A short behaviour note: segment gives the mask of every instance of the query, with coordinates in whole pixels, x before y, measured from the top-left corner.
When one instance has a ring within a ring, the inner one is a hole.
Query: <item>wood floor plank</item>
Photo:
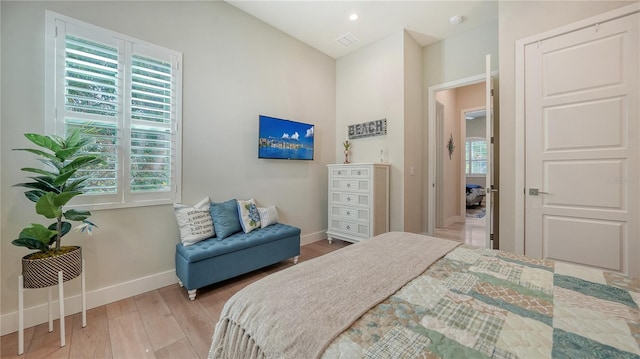
[[[238,291],[252,283],[259,278],[266,276],[266,273],[262,271],[256,271],[228,280],[221,284],[219,288],[215,290],[214,294],[225,301],[226,301]]]
[[[2,336],[0,340],[0,357],[4,359],[17,358],[21,358],[24,356],[18,356],[18,332],[15,332]],[[28,348],[32,339],[35,327],[31,327],[24,330],[24,349]]]
[[[109,333],[111,341],[112,353],[114,359],[143,358],[155,358],[154,350],[148,336],[144,325],[138,311],[134,311],[127,314],[121,315],[114,319],[109,319]]]
[[[108,321],[106,306],[101,306],[87,311],[87,326],[82,328],[82,313],[73,314],[73,323],[72,344],[69,358],[73,359],[94,358],[112,358],[111,342],[109,332],[109,319]]]
[[[60,327],[59,320],[53,320],[53,331],[48,333],[48,323],[43,323],[35,327],[32,339],[28,348],[25,345],[25,358],[29,359],[52,358],[68,358],[72,344],[71,340],[71,336],[73,325],[72,317],[65,317],[65,346],[60,348]]]
[[[133,297],[129,297],[116,302],[111,303],[106,305],[108,319],[114,319],[118,317],[138,310],[135,301]]]
[[[292,266],[294,262],[290,259],[253,272],[200,289],[195,301],[189,301],[186,290],[176,285],[169,286],[92,309],[87,312],[87,327],[81,328],[81,313],[66,317],[65,323],[66,337],[66,346],[60,349],[58,320],[54,321],[54,332],[48,334],[48,323],[25,329],[25,355],[17,357],[17,332],[3,336],[0,340],[2,358],[136,358],[206,358],[208,353],[215,324],[226,301],[239,290],[254,282],[271,274]],[[300,261],[307,261],[346,246],[350,243],[335,240],[330,244],[325,240],[312,243],[301,247]]]
[[[205,358],[208,356],[208,352],[204,357],[195,353],[188,339],[185,338],[168,346],[160,350],[155,353],[157,359],[173,359],[196,358]]]
[[[185,338],[185,335],[175,318],[157,290],[155,290],[135,296],[135,300],[141,317],[147,333],[153,347],[154,352],[166,346]]]
[[[196,353],[198,358],[206,358],[210,347],[214,325],[200,305],[195,301],[185,300],[181,294],[182,289],[177,285],[172,285],[158,290],[164,301],[175,318],[180,318],[179,324],[192,347],[192,350]]]
[[[220,318],[220,314],[226,301],[216,293],[212,292],[201,298],[197,298],[196,302],[202,309],[205,314],[212,324],[213,328]]]

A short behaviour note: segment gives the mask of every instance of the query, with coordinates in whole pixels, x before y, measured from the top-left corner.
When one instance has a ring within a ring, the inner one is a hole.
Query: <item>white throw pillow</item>
[[[209,198],[207,197],[193,206],[188,206],[180,204],[174,204],[174,209],[179,229],[181,240],[184,246],[192,245],[203,240],[214,236],[215,232],[209,206],[210,202]]]
[[[261,223],[261,227],[264,228],[268,226],[279,222],[278,214],[277,210],[275,206],[269,206],[271,207],[262,208],[258,208],[258,212],[260,216]]]
[[[255,202],[253,198],[245,201],[243,200],[238,200],[238,211],[240,219],[240,223],[244,232],[244,233],[248,233],[255,229],[260,228],[261,224],[261,219],[256,206]]]

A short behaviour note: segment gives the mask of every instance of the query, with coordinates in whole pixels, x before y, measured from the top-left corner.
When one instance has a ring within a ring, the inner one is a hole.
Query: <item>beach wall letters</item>
[[[378,136],[387,134],[387,118],[358,124],[348,125],[348,139],[354,139],[367,137]]]

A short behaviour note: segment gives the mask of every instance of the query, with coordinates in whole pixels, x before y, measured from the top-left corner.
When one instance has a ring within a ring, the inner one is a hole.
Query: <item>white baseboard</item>
[[[450,226],[457,222],[457,216],[451,216],[453,217],[449,217],[443,220],[443,227],[445,228]]]
[[[87,306],[87,310],[114,302],[153,290],[177,283],[177,278],[175,274],[175,270],[168,271],[107,287],[86,293]],[[24,309],[24,323],[26,328],[48,322],[48,304],[46,303]],[[0,335],[4,335],[18,331],[18,311],[9,313],[3,314],[0,318],[0,323],[2,323],[0,330]],[[65,297],[65,315],[67,316],[82,312],[82,301],[81,294]],[[301,236],[301,246],[321,240],[326,239],[326,230],[325,230]],[[58,301],[55,300],[53,306],[53,318],[59,318],[59,308]],[[54,298],[57,298],[57,287],[53,288],[55,292]],[[25,295],[28,295],[29,290],[25,290]]]
[[[322,230],[324,231],[320,231],[308,234],[301,236],[301,246],[308,244],[325,239],[327,238],[326,231],[327,230]]]
[[[175,274],[175,270],[168,271],[107,287],[86,293],[87,310],[114,302],[153,290],[177,283],[177,278]],[[24,309],[24,326],[27,328],[44,323],[48,322],[48,304],[46,303]],[[0,335],[4,335],[18,331],[18,311],[1,315],[0,322],[2,323]],[[82,311],[82,301],[81,294],[65,297],[65,317]],[[53,306],[53,318],[59,318],[59,306],[57,299]],[[57,298],[57,286],[53,288],[55,293],[54,297]],[[30,290],[25,290],[25,296],[28,296]]]

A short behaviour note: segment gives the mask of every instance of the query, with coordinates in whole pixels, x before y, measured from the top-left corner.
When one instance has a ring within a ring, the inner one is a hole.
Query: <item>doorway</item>
[[[486,180],[487,148],[485,97],[485,81],[474,83],[435,92],[436,104],[436,165],[437,171],[435,185],[436,202],[435,211],[436,223],[434,233],[436,237],[452,239],[477,246],[486,246],[486,205],[485,198],[487,184]]]
[[[487,142],[486,185],[484,203],[486,208],[485,233],[483,240],[486,248],[499,248],[497,218],[499,208],[497,198],[497,179],[495,175],[498,171],[494,158],[499,149],[499,144],[493,141],[497,136],[498,128],[494,128],[494,79],[498,73],[491,71],[490,55],[487,55],[485,61],[485,73],[431,87],[428,88],[428,110],[427,121],[428,157],[426,222],[428,235],[436,236],[436,227],[444,228],[454,223],[463,224],[457,230],[457,239],[462,237],[461,231],[465,231],[466,213],[466,135],[462,131],[466,131],[466,112],[482,109],[483,104],[486,111],[486,128],[484,134]],[[453,123],[453,127],[446,128],[447,121],[442,118],[447,115],[441,115],[438,122],[437,113],[446,113],[447,100],[451,109],[455,108]],[[482,101],[473,102],[467,99],[466,92],[483,86]],[[444,196],[445,186],[454,183],[450,197]],[[447,174],[445,166],[449,162],[455,170],[454,174]],[[453,208],[453,212],[446,212],[448,207]],[[439,100],[435,99],[437,95],[444,97]],[[447,236],[439,231],[440,236]],[[446,218],[451,218],[448,224]],[[449,150],[452,151],[449,159]]]

